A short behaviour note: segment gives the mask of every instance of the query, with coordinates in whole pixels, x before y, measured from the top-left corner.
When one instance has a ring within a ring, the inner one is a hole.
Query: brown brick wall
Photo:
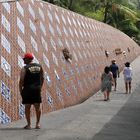
[[[47,113],[56,110],[70,106],[81,102],[99,90],[100,86],[100,77],[103,70],[106,65],[110,65],[110,61],[115,58],[122,69],[125,62],[134,60],[140,54],[140,48],[133,40],[121,32],[103,23],[90,19],[56,6],[42,2],[30,0],[30,1],[11,2],[5,3],[0,3],[0,31],[1,35],[0,54],[0,116],[0,123],[9,123],[24,117],[24,107],[21,103],[21,99],[18,87],[19,75],[23,62],[22,58],[25,52],[32,52],[37,60],[35,61],[42,64],[45,74],[45,81],[42,93],[43,103],[42,105],[43,113]],[[65,60],[62,51],[66,47],[72,55],[72,62],[71,64]],[[121,51],[126,51],[126,56],[122,54],[115,55],[115,49],[121,49]],[[109,52],[109,56],[106,58],[105,50]],[[129,47],[130,53],[128,50]]]

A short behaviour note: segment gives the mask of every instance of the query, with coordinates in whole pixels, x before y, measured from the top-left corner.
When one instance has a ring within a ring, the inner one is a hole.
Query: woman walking
[[[104,94],[104,101],[106,101],[110,100],[110,93],[112,89],[112,84],[114,83],[113,80],[113,75],[111,71],[110,72],[110,67],[106,66],[104,69],[104,72],[101,77],[101,83],[102,81],[101,86],[101,90]]]
[[[129,93],[131,93],[131,88],[132,74],[132,67],[131,69],[130,64],[131,63],[127,62],[125,63],[125,67],[123,71],[124,78],[125,84],[126,94]]]

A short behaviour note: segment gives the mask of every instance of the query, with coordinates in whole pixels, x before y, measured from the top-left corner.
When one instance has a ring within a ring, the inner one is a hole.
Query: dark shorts
[[[117,78],[117,74],[113,74],[113,78],[117,79],[115,78]]]
[[[22,98],[22,104],[28,104],[41,103],[42,102],[41,97],[41,89],[32,90],[27,88],[24,88],[21,94]]]

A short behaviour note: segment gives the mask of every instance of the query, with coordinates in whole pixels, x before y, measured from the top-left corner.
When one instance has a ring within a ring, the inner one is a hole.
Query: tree
[[[73,0],[69,0],[69,4],[68,9],[72,10]]]
[[[57,5],[65,8],[71,10],[73,9],[73,6],[72,8],[74,0],[44,0],[44,1]]]
[[[140,0],[137,0],[138,4],[138,8],[140,11]]]
[[[54,0],[43,0],[50,3],[55,4]]]

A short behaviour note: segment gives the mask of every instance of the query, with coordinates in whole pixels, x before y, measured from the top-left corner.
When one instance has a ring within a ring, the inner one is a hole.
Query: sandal
[[[26,129],[31,129],[31,126],[27,125],[23,128]]]
[[[110,98],[107,98],[107,101],[110,101]]]
[[[36,129],[40,129],[41,128],[40,125],[38,125],[34,128]]]

